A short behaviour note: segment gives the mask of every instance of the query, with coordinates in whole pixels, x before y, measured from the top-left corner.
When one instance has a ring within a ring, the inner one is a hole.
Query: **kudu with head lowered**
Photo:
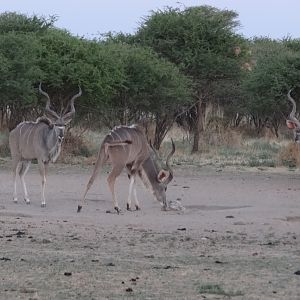
[[[293,129],[294,135],[294,140],[296,143],[300,143],[300,123],[296,117],[295,115],[296,113],[296,103],[294,99],[291,96],[292,88],[288,93],[287,95],[293,106],[293,107],[288,119],[286,121],[288,128]]]
[[[173,172],[169,165],[169,160],[175,151],[175,146],[172,139],[172,149],[167,158],[166,163],[166,169],[162,168],[159,163],[159,159],[154,149],[148,143],[142,128],[136,125],[130,126],[120,126],[116,127],[106,136],[101,144],[94,170],[85,190],[83,197],[77,211],[80,212],[88,191],[92,185],[100,170],[104,163],[109,161],[112,165],[112,169],[107,179],[108,185],[112,195],[114,209],[119,213],[120,209],[116,198],[114,186],[116,179],[125,167],[130,179],[129,190],[129,194],[127,202],[127,210],[131,209],[132,194],[134,194],[135,208],[139,210],[139,203],[137,197],[135,184],[136,176],[140,177],[147,188],[151,191],[154,196],[162,205],[162,209],[167,210],[166,191],[167,185],[173,178]]]
[[[23,186],[24,194],[24,199],[27,204],[30,204],[30,200],[28,194],[24,178],[32,160],[37,158],[39,169],[39,171],[42,178],[42,187],[41,206],[46,207],[45,196],[45,188],[47,168],[49,162],[55,162],[60,155],[62,143],[64,138],[65,126],[71,121],[75,113],[74,100],[83,94],[80,88],[78,93],[72,97],[64,111],[60,115],[50,108],[51,103],[49,95],[42,90],[41,83],[39,86],[39,91],[47,100],[45,110],[45,117],[38,118],[36,122],[23,122],[17,125],[18,126],[9,133],[9,143],[12,159],[14,182],[13,202],[17,202],[17,192],[16,175],[19,174]]]

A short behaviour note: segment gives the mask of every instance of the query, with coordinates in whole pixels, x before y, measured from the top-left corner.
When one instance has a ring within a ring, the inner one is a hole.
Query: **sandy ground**
[[[127,196],[128,180],[124,174],[117,183],[117,190],[123,213],[119,215],[105,212],[112,209],[111,199],[103,173],[88,195],[88,205],[77,215],[76,208],[92,169],[75,166],[52,165],[49,173],[46,192],[47,208],[40,208],[40,180],[36,166],[32,166],[27,177],[27,184],[32,202],[29,206],[22,201],[20,184],[19,189],[20,200],[18,204],[12,203],[12,183],[9,163],[0,166],[0,299],[232,299],[300,299],[300,275],[294,274],[300,271],[300,173],[290,172],[247,171],[187,168],[175,170],[175,178],[168,190],[169,199],[181,198],[186,209],[184,213],[160,210],[160,206],[139,182],[138,190],[142,211],[124,212]]]

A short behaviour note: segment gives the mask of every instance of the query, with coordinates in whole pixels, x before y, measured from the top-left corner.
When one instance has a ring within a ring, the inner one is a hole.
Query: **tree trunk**
[[[202,131],[203,133],[203,124],[204,108],[205,110],[204,104],[202,100],[201,100],[197,103],[196,110],[196,117],[194,129],[194,138],[193,142],[192,153],[195,153],[199,151],[199,147],[200,135]]]
[[[156,122],[155,130],[153,146],[156,150],[159,150],[161,144],[167,133],[171,128],[174,122],[174,120],[172,119],[170,119],[170,117],[166,115],[167,116],[157,116],[156,119],[155,124]]]

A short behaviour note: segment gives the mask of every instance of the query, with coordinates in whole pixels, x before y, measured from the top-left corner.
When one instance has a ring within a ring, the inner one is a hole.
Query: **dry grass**
[[[165,142],[162,146],[161,152],[165,157],[171,146],[170,143],[170,137],[176,137],[176,152],[173,158],[174,164],[183,165],[196,165],[198,166],[211,165],[219,167],[229,166],[242,167],[273,167],[287,165],[281,158],[282,153],[292,142],[288,139],[283,138],[279,139],[273,138],[269,136],[258,138],[254,138],[246,132],[242,130],[237,130],[217,128],[216,130],[209,129],[202,135],[199,147],[199,153],[191,154],[192,142],[182,130],[178,128],[174,128],[169,134]],[[296,152],[290,154],[289,160],[292,157]],[[297,166],[300,164],[296,161]]]
[[[290,143],[286,146],[281,148],[278,158],[278,163],[281,165],[291,168],[299,167],[300,165],[300,147],[298,144],[294,143]]]

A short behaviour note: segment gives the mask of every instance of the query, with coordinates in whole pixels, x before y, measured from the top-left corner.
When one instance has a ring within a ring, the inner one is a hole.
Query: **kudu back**
[[[74,100],[83,94],[80,88],[78,93],[72,97],[64,111],[60,115],[50,108],[51,104],[50,98],[48,94],[42,90],[41,83],[39,86],[39,91],[47,100],[45,110],[45,116],[37,119],[36,122],[23,122],[17,125],[9,134],[9,143],[12,159],[14,186],[13,201],[17,203],[17,190],[16,175],[19,174],[22,183],[24,194],[24,199],[27,204],[30,204],[30,200],[28,194],[24,178],[29,168],[30,164],[33,159],[37,159],[40,174],[42,178],[42,185],[41,206],[46,207],[45,196],[45,189],[47,169],[49,162],[55,162],[60,155],[62,143],[64,138],[65,126],[71,121],[75,114]]]
[[[175,151],[175,146],[172,139],[172,149],[167,158],[165,168],[162,168],[159,163],[159,159],[156,152],[148,143],[145,135],[143,129],[136,125],[130,126],[117,126],[105,137],[100,147],[95,167],[86,187],[84,194],[77,211],[80,212],[85,201],[87,193],[97,176],[101,168],[106,162],[110,162],[112,169],[107,179],[109,188],[112,194],[113,204],[113,208],[119,213],[120,210],[116,196],[114,187],[116,179],[125,167],[130,180],[129,189],[129,194],[127,202],[127,210],[131,210],[132,193],[134,195],[135,207],[138,211],[140,207],[137,197],[135,183],[137,176],[141,178],[144,184],[161,204],[163,209],[167,209],[166,192],[167,185],[173,179],[173,172],[169,165],[169,160]]]

